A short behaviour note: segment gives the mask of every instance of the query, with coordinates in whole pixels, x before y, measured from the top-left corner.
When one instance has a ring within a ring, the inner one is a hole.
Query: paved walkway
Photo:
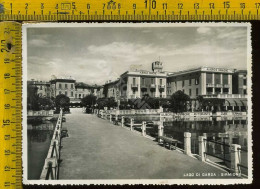
[[[207,173],[215,173],[217,177],[209,177],[210,178],[220,178],[220,175],[223,171],[176,151],[171,151],[160,146],[155,142],[119,126],[112,125],[109,121],[98,118],[95,115],[83,114],[80,109],[71,109],[72,114],[66,115],[66,122],[63,124],[67,125],[69,132],[69,137],[62,140],[63,147],[61,153],[61,159],[63,159],[60,169],[60,179],[160,179],[197,178],[199,177],[186,177],[185,174],[192,173],[200,173],[201,175]],[[205,176],[200,178],[209,178]]]

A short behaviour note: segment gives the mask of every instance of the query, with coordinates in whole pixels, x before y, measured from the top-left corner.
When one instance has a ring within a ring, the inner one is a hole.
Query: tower
[[[152,71],[155,72],[162,72],[163,67],[163,63],[159,61],[156,61],[152,63]]]

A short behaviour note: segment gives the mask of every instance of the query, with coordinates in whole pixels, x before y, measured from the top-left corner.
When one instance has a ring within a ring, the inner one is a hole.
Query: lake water
[[[216,141],[220,143],[224,143],[228,146],[225,146],[211,142],[207,142],[207,146],[206,147],[208,152],[215,157],[206,157],[215,162],[222,164],[228,167],[230,166],[230,149],[228,145],[233,144],[239,144],[244,151],[241,151],[241,165],[247,166],[248,162],[247,158],[248,140],[248,136],[247,117],[206,117],[204,118],[192,118],[170,119],[166,119],[163,123],[165,136],[179,140],[181,143],[178,144],[178,147],[182,149],[184,148],[184,132],[191,132],[191,152],[194,154],[199,154],[199,146],[198,142],[199,136],[207,135],[207,139]],[[134,118],[134,123],[141,123],[143,120],[149,123],[153,122],[156,124],[160,119],[157,115],[157,117],[135,115],[130,117]],[[156,138],[158,135],[158,125],[148,125],[146,130],[146,134]],[[241,167],[242,173],[247,174],[247,169]],[[140,126],[133,128],[136,130],[141,132],[141,127]]]
[[[44,123],[31,125],[33,124],[28,124],[27,129],[28,152],[28,179],[39,179],[41,174],[42,169],[44,165],[45,158],[47,157],[48,150],[50,146],[50,142],[52,137],[55,126],[55,123],[51,122],[48,122]]]

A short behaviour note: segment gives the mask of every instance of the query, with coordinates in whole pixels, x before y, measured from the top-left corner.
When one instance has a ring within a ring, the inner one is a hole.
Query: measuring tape
[[[42,1],[34,0],[0,0],[0,21],[60,21],[72,21],[76,20],[87,21],[94,21],[101,20],[114,21],[118,20],[129,21],[140,21],[159,20],[163,21],[180,20],[195,20],[199,21],[206,20],[260,20],[259,12],[260,6],[260,0],[169,0],[76,0],[72,1],[64,0],[46,0]],[[1,125],[0,134],[0,188],[22,188],[21,146],[21,91],[22,87],[21,80],[21,24],[13,22],[2,22],[0,25],[0,40],[1,44],[0,59],[0,121]]]
[[[178,0],[101,0],[76,0],[72,1],[62,0],[46,0],[42,1],[36,0],[0,0],[0,20],[19,20],[23,21],[28,20],[44,21],[67,20],[130,20],[128,21],[135,20],[141,21],[146,20],[161,20],[165,21],[176,20],[259,20],[260,0]]]
[[[21,79],[22,75],[21,70],[22,69],[21,62],[21,24],[13,22],[0,22],[0,44],[1,42],[0,51],[0,127],[0,175],[0,188],[21,188],[21,179],[22,173],[21,162],[21,143],[22,139],[21,134],[21,123],[22,117],[21,112],[22,90]]]

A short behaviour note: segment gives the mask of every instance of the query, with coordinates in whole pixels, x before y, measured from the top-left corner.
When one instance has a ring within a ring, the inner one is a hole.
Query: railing
[[[238,165],[237,163],[239,173],[243,174],[248,175],[248,166],[245,165],[243,161],[244,158],[247,157],[248,151],[246,149],[238,148],[237,147],[238,153],[238,162],[239,160]]]
[[[62,109],[61,109],[57,122],[55,128],[48,153],[41,173],[40,180],[57,180],[58,178],[59,170],[60,154],[60,150],[62,134]]]
[[[131,87],[134,88],[138,88],[138,84],[131,84]]]
[[[215,140],[205,139],[204,144],[206,145],[206,149],[205,154],[219,159],[223,161],[225,165],[226,162],[231,162],[230,157],[230,145],[229,145],[224,142],[220,142]]]
[[[54,110],[44,110],[36,111],[28,110],[28,116],[53,116],[54,114]]]
[[[207,93],[207,95],[202,95],[206,98],[247,98],[247,95],[239,94],[219,94]]]
[[[221,141],[217,140],[215,140],[215,138],[211,139],[207,138],[204,134],[204,136],[199,136],[199,156],[202,162],[203,161],[207,161],[209,160],[213,162],[217,159],[216,163],[225,168],[230,172],[239,177],[248,175],[248,170],[247,163],[248,165],[247,154],[247,150],[241,148],[241,146],[237,144],[227,144],[225,141],[225,137],[220,137]],[[219,133],[224,136],[225,134],[224,132],[223,134]],[[218,161],[222,159],[222,162]]]

